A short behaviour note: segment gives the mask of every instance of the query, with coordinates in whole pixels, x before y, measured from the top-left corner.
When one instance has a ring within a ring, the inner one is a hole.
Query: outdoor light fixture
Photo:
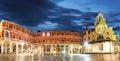
[[[88,44],[88,42],[85,41],[84,44],[86,47]]]

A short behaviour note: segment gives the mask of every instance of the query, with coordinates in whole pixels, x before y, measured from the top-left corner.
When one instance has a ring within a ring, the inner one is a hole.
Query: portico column
[[[71,53],[73,53],[73,48],[71,44]]]
[[[16,54],[18,54],[18,44],[16,44]]]
[[[61,52],[61,48],[62,48],[60,44],[60,54]]]
[[[47,44],[46,46],[46,55],[47,53]]]
[[[1,53],[5,52],[4,51],[4,45],[5,44],[1,43]]]
[[[66,53],[66,49],[65,51],[66,47],[64,44],[64,53]]]
[[[7,52],[7,46],[5,46],[5,55]]]
[[[11,46],[11,42],[9,48],[10,48],[10,52],[9,53],[13,52],[12,51]]]
[[[46,48],[46,54],[47,52],[47,44],[45,48]]]
[[[23,52],[23,43],[22,45],[22,54]]]
[[[53,45],[51,45],[51,51],[50,51],[52,55],[53,53]]]

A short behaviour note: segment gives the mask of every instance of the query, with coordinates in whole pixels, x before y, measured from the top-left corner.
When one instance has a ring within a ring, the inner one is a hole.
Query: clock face
[[[102,24],[98,24],[100,25],[97,25],[95,29],[96,33],[100,34],[103,33],[104,29],[104,25]]]

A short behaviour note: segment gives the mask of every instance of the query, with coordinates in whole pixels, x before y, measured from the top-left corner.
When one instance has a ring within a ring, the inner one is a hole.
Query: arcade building
[[[33,32],[19,25],[12,22],[6,20],[2,20],[0,24],[0,53],[5,54],[18,54],[33,53],[37,53],[52,54],[67,53],[79,53],[81,52],[82,46],[80,44],[82,40],[82,33],[77,32],[65,31],[55,31],[39,32],[33,33]]]
[[[15,24],[15,23],[4,20],[2,20],[0,24],[0,53],[6,53],[4,54],[12,53],[19,54],[20,53],[31,52],[32,51],[33,43],[32,45],[33,40],[33,36],[34,34],[30,31],[19,25]]]
[[[94,24],[94,28],[92,29],[88,29],[88,25],[86,26],[86,30],[83,34],[83,38],[84,44],[82,46],[83,53],[115,53],[120,52],[120,46],[119,48],[120,43],[119,45],[118,35],[115,34],[112,27],[108,27],[106,23],[106,19],[104,18],[102,13],[99,13],[97,17],[96,16],[96,20]]]
[[[82,47],[80,44],[82,40],[82,34],[81,34],[77,32],[63,31],[55,31],[57,30],[54,31],[40,32],[35,33],[35,44],[36,52],[35,50],[36,54],[38,52],[48,54],[52,54],[67,53],[80,53],[82,50],[81,51]]]

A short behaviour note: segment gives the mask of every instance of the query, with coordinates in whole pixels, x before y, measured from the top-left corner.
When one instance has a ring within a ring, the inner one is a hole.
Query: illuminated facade
[[[39,51],[40,53],[40,51],[46,54],[52,54],[57,53],[55,54],[64,53],[80,53],[82,48],[80,44],[80,43],[82,40],[82,34],[81,34],[77,32],[63,31],[49,31],[47,32],[37,32],[35,35],[35,41],[36,39],[35,43],[37,50],[35,51]]]
[[[17,54],[22,53],[40,53],[51,54],[66,53],[79,53],[81,52],[81,48],[82,48],[80,44],[80,43],[82,40],[82,34],[81,34],[78,32],[62,31],[56,31],[40,32],[34,33],[28,30],[23,27],[12,22],[6,21],[7,20],[2,20],[0,24],[0,47],[1,47],[0,49],[0,53],[4,53],[6,54],[13,53]]]
[[[0,53],[8,53],[6,54],[11,53],[16,53],[16,54],[20,53],[31,52],[32,50],[32,44],[31,44],[33,40],[33,33],[30,31],[24,28],[23,27],[11,22],[4,20],[2,20],[0,24],[0,45],[1,49],[0,47]]]
[[[107,27],[106,20],[103,16],[102,12],[101,14],[100,12],[96,18],[96,20],[94,24],[95,28],[90,30],[89,30],[87,25],[86,27],[86,31],[84,33],[83,38],[84,42],[88,43],[87,44],[83,44],[83,49],[84,53],[108,53],[119,52],[120,51],[119,48],[118,36],[115,34],[114,35],[113,28],[111,27]]]

